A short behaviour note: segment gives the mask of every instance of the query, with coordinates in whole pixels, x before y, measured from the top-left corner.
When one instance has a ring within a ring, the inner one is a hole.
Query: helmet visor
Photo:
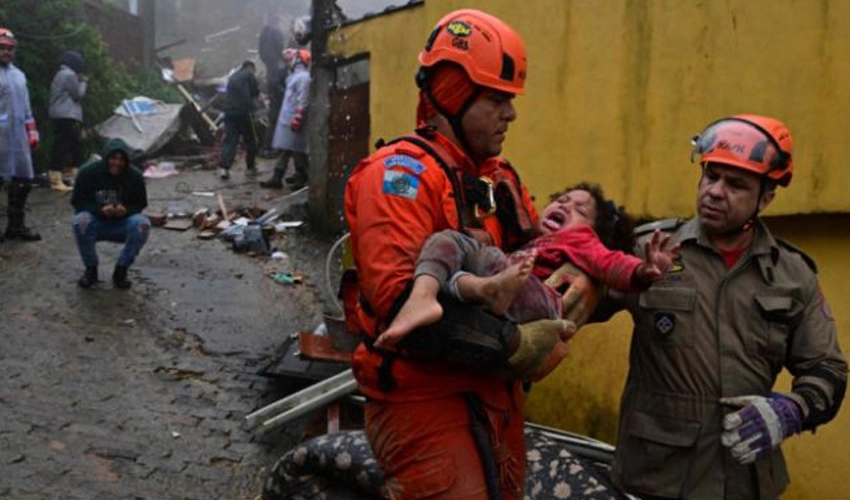
[[[761,175],[767,175],[774,171],[786,170],[791,157],[786,153],[780,150],[775,141],[767,134],[749,122],[735,119],[724,119],[711,125],[704,131],[693,139],[692,162],[698,154],[701,163],[714,162],[729,165],[748,170]]]

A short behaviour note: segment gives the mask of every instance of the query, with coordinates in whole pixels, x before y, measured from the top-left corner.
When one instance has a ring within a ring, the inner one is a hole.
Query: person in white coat
[[[259,185],[266,188],[283,188],[282,180],[286,172],[290,159],[294,161],[295,173],[285,179],[287,185],[294,190],[306,185],[308,178],[308,144],[306,130],[306,119],[310,96],[310,76],[309,67],[311,60],[310,51],[290,48],[284,51],[284,59],[289,69],[283,103],[277,121],[272,146],[276,149],[283,151],[275,166],[273,176]]]
[[[0,187],[4,181],[9,181],[7,210],[8,222],[4,234],[0,236],[0,242],[4,239],[18,239],[24,241],[39,241],[41,236],[24,225],[25,207],[34,175],[31,152],[39,146],[39,135],[31,109],[26,77],[24,73],[13,64],[17,45],[17,41],[11,30],[0,28]]]

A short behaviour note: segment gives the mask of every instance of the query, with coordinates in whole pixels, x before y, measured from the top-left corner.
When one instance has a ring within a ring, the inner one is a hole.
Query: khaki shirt
[[[786,244],[775,240],[762,222],[757,223],[753,244],[730,270],[694,219],[680,226],[666,224],[675,231],[670,240],[681,243],[681,260],[646,292],[623,299],[635,322],[630,354],[630,369],[621,402],[620,429],[612,474],[616,482],[628,492],[665,497],[695,499],[746,498],[776,499],[789,483],[785,463],[780,449],[751,466],[739,466],[720,442],[722,417],[733,410],[718,403],[721,397],[769,394],[783,366],[794,376],[791,396],[803,409],[804,429],[810,429],[833,418],[843,398],[848,366],[838,346],[834,321],[824,299],[810,258]]]

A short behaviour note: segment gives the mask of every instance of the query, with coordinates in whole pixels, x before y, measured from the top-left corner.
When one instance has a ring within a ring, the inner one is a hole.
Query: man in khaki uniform
[[[621,487],[644,498],[727,499],[775,499],[784,491],[789,479],[779,445],[785,438],[828,422],[837,414],[845,392],[848,365],[837,344],[834,320],[819,287],[814,262],[802,252],[773,237],[757,215],[774,199],[776,185],[788,186],[792,172],[792,141],[788,129],[776,119],[744,114],[713,122],[694,142],[703,169],[698,190],[696,218],[687,222],[661,221],[638,229],[648,235],[656,229],[672,232],[671,242],[681,244],[681,259],[645,292],[623,299],[635,322],[630,358],[630,369],[621,403],[620,428],[612,476]],[[771,393],[777,375],[784,366],[794,376],[791,393]]]

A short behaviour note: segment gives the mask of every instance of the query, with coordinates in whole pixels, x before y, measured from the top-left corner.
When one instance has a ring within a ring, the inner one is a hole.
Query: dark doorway
[[[369,154],[370,123],[369,106],[369,63],[368,54],[363,54],[339,62],[334,69],[334,83],[331,88],[329,97],[330,109],[328,147],[328,199],[327,213],[331,232],[336,233],[344,229],[343,202],[345,184],[351,172],[358,162]]]

